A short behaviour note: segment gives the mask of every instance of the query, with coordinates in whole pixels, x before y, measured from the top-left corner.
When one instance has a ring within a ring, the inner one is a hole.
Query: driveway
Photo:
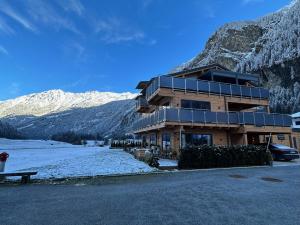
[[[46,225],[55,224],[92,224],[115,225],[186,224],[234,224],[241,225],[255,224],[280,225],[299,224],[300,218],[300,166],[287,167],[232,169],[197,171],[193,171],[129,177],[113,178],[106,179],[102,178],[85,180],[73,184],[51,185],[0,186],[0,223],[5,225],[16,224]]]
[[[278,166],[300,166],[300,159],[295,159],[297,160],[287,161],[275,161],[273,162],[273,166],[277,167]]]

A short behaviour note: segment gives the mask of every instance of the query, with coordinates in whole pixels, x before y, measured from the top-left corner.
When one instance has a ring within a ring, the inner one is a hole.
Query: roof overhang
[[[136,89],[143,89],[147,87],[149,83],[149,81],[140,81],[136,87]]]

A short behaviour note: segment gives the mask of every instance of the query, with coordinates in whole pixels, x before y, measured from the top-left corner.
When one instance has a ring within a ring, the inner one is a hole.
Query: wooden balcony
[[[160,76],[152,79],[149,84],[145,92],[146,94],[146,100],[151,104],[156,102],[162,96],[159,96],[159,89],[169,89],[173,91],[177,91],[197,93],[205,93],[209,95],[216,95],[223,96],[236,97],[244,99],[269,100],[269,91],[266,89],[258,87],[250,87],[242,85],[222,83],[218,82],[201,80],[189,79],[179,78],[168,76]]]
[[[167,125],[176,125],[199,126],[203,127],[207,126],[212,127],[248,127],[252,129],[252,131],[258,130],[262,130],[267,127],[268,129],[267,133],[274,128],[279,131],[279,130],[283,130],[290,129],[292,123],[292,119],[289,115],[277,114],[271,114],[263,112],[217,112],[205,111],[193,109],[171,108],[167,108],[158,110],[151,114],[144,116],[137,121],[134,125],[135,134],[142,131],[161,128]]]

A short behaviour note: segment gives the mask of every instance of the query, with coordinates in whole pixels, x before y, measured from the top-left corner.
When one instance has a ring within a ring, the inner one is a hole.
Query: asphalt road
[[[300,166],[287,167],[238,169],[184,172],[157,175],[89,180],[81,181],[77,184],[49,185],[39,185],[35,184],[22,186],[0,186],[0,225],[19,224],[33,225],[70,224],[137,225],[160,224],[227,224],[258,224],[277,225],[300,224]]]

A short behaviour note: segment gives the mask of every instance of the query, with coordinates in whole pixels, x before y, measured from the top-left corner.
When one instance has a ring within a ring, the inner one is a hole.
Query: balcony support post
[[[174,77],[172,77],[172,90],[174,93]]]

